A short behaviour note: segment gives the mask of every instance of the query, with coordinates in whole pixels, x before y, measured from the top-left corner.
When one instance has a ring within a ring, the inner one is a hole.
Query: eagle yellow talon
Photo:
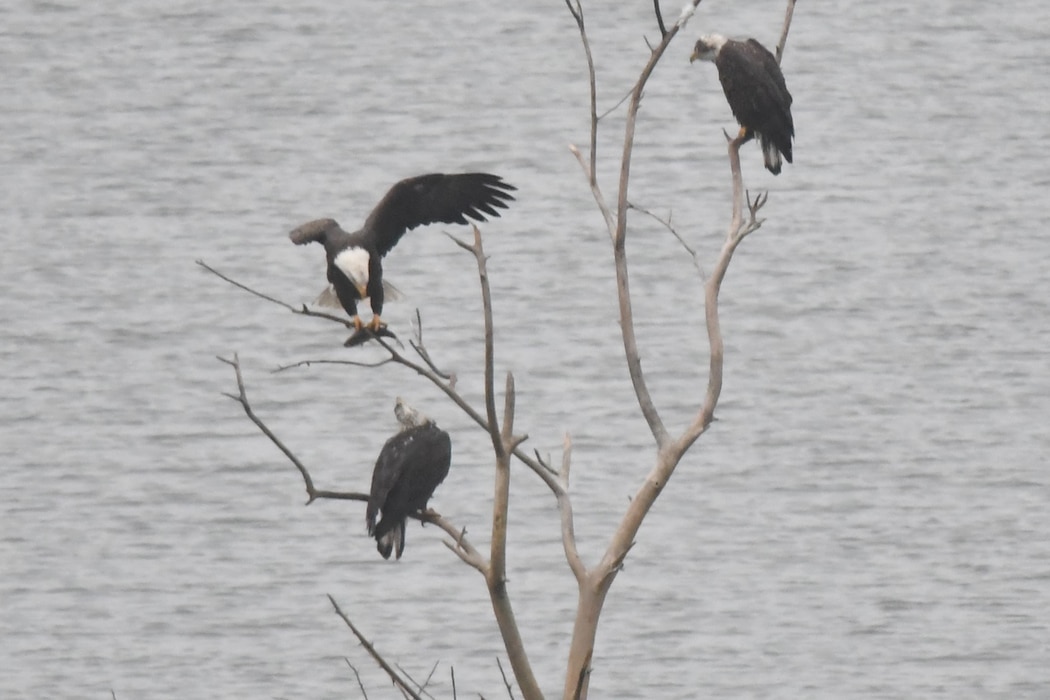
[[[352,319],[355,331],[361,330],[364,326],[364,324],[358,315],[353,315]]]
[[[368,325],[370,331],[377,332],[386,327],[386,324],[382,322],[379,315],[373,315],[372,319]]]

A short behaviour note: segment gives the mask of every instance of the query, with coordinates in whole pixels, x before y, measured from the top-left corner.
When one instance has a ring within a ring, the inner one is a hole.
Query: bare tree
[[[528,436],[515,432],[515,388],[512,373],[505,376],[502,411],[497,408],[494,356],[494,326],[486,260],[480,231],[474,226],[472,243],[452,239],[475,258],[480,281],[484,320],[484,409],[478,411],[456,389],[454,377],[441,371],[423,342],[421,318],[410,345],[416,356],[408,356],[401,345],[388,337],[373,338],[387,353],[387,358],[367,366],[392,363],[404,366],[437,386],[489,435],[496,461],[490,547],[486,555],[471,544],[464,529],[432,510],[413,516],[439,526],[448,536],[446,547],[483,575],[515,680],[525,700],[543,698],[515,619],[506,577],[507,517],[510,498],[510,466],[517,459],[543,481],[554,495],[560,514],[562,543],[567,565],[577,581],[579,598],[565,674],[563,698],[587,698],[596,633],[605,599],[632,546],[640,526],[687,451],[711,425],[722,389],[724,349],[719,320],[719,292],[733,255],[742,241],[764,223],[757,215],[767,199],[765,194],[751,198],[744,188],[738,151],[745,139],[726,137],[732,192],[732,208],[725,239],[704,284],[705,317],[710,353],[706,392],[691,422],[679,435],[670,434],[650,393],[641,364],[633,317],[626,250],[629,208],[653,215],[629,203],[627,196],[637,117],[645,85],[666,51],[702,0],[691,0],[674,23],[666,27],[658,0],[653,1],[660,35],[627,98],[625,132],[616,197],[609,201],[600,189],[596,172],[599,123],[595,71],[581,0],[564,0],[576,22],[587,61],[590,90],[590,142],[587,154],[571,146],[589,183],[612,242],[622,337],[626,360],[637,401],[656,445],[652,465],[637,489],[597,564],[586,566],[577,550],[569,485],[572,445],[567,435],[557,470],[536,454],[530,455],[520,448]],[[234,367],[239,392],[229,395],[300,471],[309,500],[327,498],[367,501],[368,494],[316,489],[306,467],[257,416],[249,403],[238,359],[221,359]],[[335,609],[406,696],[416,696],[409,679],[402,678],[364,638],[332,598]],[[236,286],[298,314],[349,324],[344,319],[287,304],[234,281],[199,260],[201,266]],[[795,1],[788,0],[782,33],[775,53],[778,61],[782,56]],[[347,360],[305,360],[279,370],[322,362],[362,366]],[[669,222],[665,222],[700,267],[696,255]]]

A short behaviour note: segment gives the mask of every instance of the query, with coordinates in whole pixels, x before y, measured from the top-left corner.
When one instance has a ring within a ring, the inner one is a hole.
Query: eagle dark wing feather
[[[486,173],[442,174],[433,173],[402,180],[393,186],[369,215],[362,230],[373,239],[379,254],[385,256],[396,244],[407,230],[430,223],[468,224],[468,219],[481,221],[500,215],[499,209],[505,209],[514,198],[510,193],[516,189],[498,176]]]
[[[290,232],[289,236],[292,242],[297,245],[304,245],[313,242],[324,242],[329,230],[341,230],[336,221],[329,218],[324,218],[311,221],[303,224]]]
[[[756,39],[752,38],[747,40],[747,47],[762,63],[766,72],[773,80],[780,92],[783,103],[790,108],[792,102],[792,97],[788,91],[781,67],[777,62],[774,54],[767,49],[759,42]]]
[[[396,557],[400,558],[404,545],[404,524],[408,515],[425,508],[434,491],[448,474],[451,460],[451,442],[447,433],[431,423],[401,432],[387,440],[376,462],[366,513],[366,523],[369,534],[376,538],[378,549],[385,558],[389,557],[392,547],[396,547]],[[392,544],[385,536],[397,528]],[[381,521],[375,523],[381,510]]]
[[[369,498],[366,509],[366,525],[369,536],[375,534],[377,516],[383,507],[390,492],[400,480],[403,473],[403,442],[402,435],[398,434],[387,440],[376,462],[373,472]]]
[[[782,72],[773,55],[756,40],[751,39],[746,42],[729,42],[721,49],[716,60],[720,79],[725,95],[735,117],[740,124],[772,140],[788,161],[791,162],[791,137],[795,134],[790,109],[792,99],[787,89]]]

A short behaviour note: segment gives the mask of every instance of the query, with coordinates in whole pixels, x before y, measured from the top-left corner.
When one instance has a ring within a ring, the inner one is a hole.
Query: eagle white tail
[[[775,144],[769,139],[764,136],[760,136],[760,142],[764,157],[765,166],[772,174],[776,175],[781,173],[782,161],[780,152]]]
[[[403,553],[405,544],[405,521],[396,524],[388,531],[377,538],[377,549],[384,559],[389,559],[392,552],[395,554],[396,559],[400,559]]]

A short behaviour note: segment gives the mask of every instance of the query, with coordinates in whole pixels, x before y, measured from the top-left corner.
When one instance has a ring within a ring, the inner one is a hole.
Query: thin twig
[[[633,90],[629,90],[611,107],[601,114],[597,116],[597,120],[600,121],[616,110],[626,102],[631,96]]]
[[[496,661],[504,683],[509,697],[514,700],[514,695],[512,686],[508,680],[505,672],[500,661],[499,657],[497,655]]]
[[[429,684],[435,673],[440,663],[436,661],[430,672],[424,681],[420,689],[421,692],[424,692],[426,688]],[[430,695],[428,692],[427,694],[429,697]]]
[[[566,4],[575,20],[580,33],[588,67],[588,75],[590,94],[590,113],[591,119],[590,140],[589,167],[585,169],[589,172],[588,177],[593,190],[597,188],[596,162],[597,158],[597,127],[598,123],[596,81],[594,62],[590,45],[586,33],[582,5],[580,0],[575,0],[575,9],[572,0],[566,0]]]
[[[308,367],[315,364],[322,365],[344,365],[368,368],[376,368],[393,362],[391,358],[386,358],[373,362],[368,362],[348,360],[309,359],[283,365],[279,365],[271,371],[274,373],[278,373],[301,367]]]
[[[234,353],[233,361],[222,357],[217,357],[220,361],[229,365],[234,368],[239,395],[228,394],[224,395],[240,403],[247,416],[296,467],[302,476],[308,496],[308,505],[317,497],[312,479],[307,469],[297,457],[268,427],[255,413],[248,400],[240,366],[238,354]]]
[[[416,311],[415,338],[409,341],[410,345],[420,357],[435,374],[448,381],[452,380],[454,375],[440,370],[430,356],[423,339],[423,327],[420,310],[417,307]]]
[[[666,37],[667,31],[662,17],[659,0],[654,0],[654,8],[659,29],[660,29],[661,37],[662,39]]]
[[[357,670],[349,660],[346,656],[344,660],[353,672],[357,681],[359,687],[365,700],[368,700],[367,692],[364,686],[361,678]]]
[[[321,318],[341,324],[348,328],[354,326],[350,320],[323,312],[312,311],[304,303],[301,307],[297,307],[258,291],[223,274],[200,259],[194,261],[204,269],[232,285],[255,296],[280,306],[296,314],[310,317]]]
[[[346,615],[332,596],[328,594],[327,596],[335,611],[351,630],[355,636],[377,663],[387,674],[395,685],[409,696],[415,700],[422,700],[421,696],[410,688],[407,683],[364,636]]]
[[[403,668],[400,664],[395,662],[395,665],[400,673],[401,672],[416,688],[417,692],[433,700],[433,696],[428,692],[425,689],[439,662],[436,662],[426,680],[421,684],[412,677],[410,673]]]
[[[652,218],[663,225],[678,241],[683,248],[689,253],[693,261],[694,266],[698,271],[702,280],[706,278],[698,253],[688,244],[671,223],[671,215],[669,214],[666,220],[647,209],[640,207],[629,202],[628,207],[646,215]]]
[[[781,63],[792,18],[796,0],[788,0],[783,27],[776,49],[775,56],[777,63]]]

